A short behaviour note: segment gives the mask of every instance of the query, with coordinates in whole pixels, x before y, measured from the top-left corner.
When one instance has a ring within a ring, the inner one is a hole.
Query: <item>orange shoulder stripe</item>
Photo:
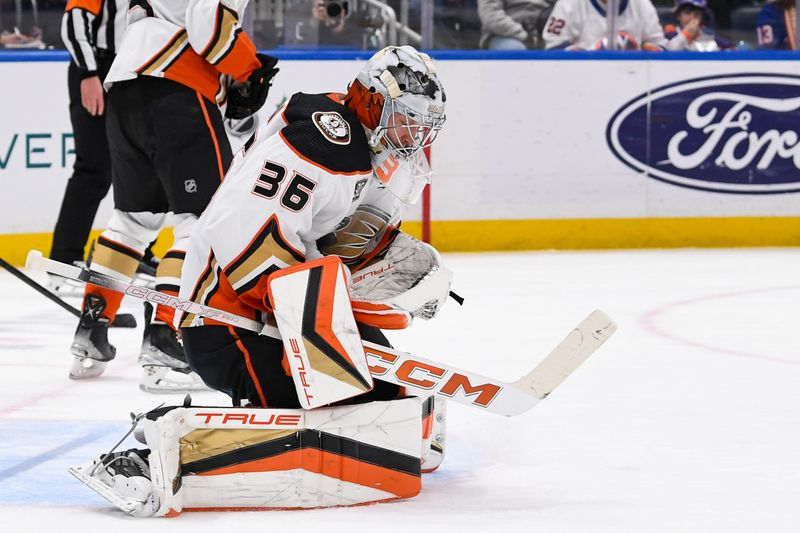
[[[83,9],[90,12],[96,16],[101,12],[103,4],[103,0],[68,0],[67,5],[66,3],[65,11],[69,11],[76,8]]]

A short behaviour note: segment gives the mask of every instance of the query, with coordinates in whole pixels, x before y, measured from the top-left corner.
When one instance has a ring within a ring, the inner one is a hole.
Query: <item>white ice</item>
[[[525,414],[509,419],[450,403],[447,454],[440,471],[425,476],[423,493],[411,500],[370,506],[324,510],[221,513],[186,513],[174,519],[136,519],[127,517],[68,475],[65,469],[108,449],[126,431],[130,411],[144,411],[163,402],[178,403],[181,395],[157,396],[139,392],[136,358],[142,330],[111,330],[119,354],[101,378],[84,382],[68,381],[69,349],[76,319],[7,273],[0,275],[0,532],[272,531],[363,532],[477,531],[617,532],[800,532],[800,249],[708,250],[451,254],[444,257],[456,274],[454,290],[466,298],[463,308],[449,301],[439,318],[390,337],[398,348],[509,381],[527,372],[590,311],[600,307],[617,320],[620,331],[547,399]],[[223,394],[195,394],[195,404],[229,404]],[[141,316],[139,304],[131,299],[123,307]]]

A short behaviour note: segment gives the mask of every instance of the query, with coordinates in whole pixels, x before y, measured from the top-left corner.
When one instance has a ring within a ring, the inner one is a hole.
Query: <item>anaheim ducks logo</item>
[[[350,129],[349,125],[338,112],[315,112],[312,116],[313,123],[322,134],[330,141],[336,144],[346,145],[350,143]]]

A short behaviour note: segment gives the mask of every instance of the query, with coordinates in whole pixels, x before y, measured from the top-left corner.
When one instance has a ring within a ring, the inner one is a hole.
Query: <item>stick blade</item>
[[[590,314],[549,354],[533,371],[516,382],[515,386],[542,399],[546,397],[583,363],[588,357],[616,332],[618,326],[607,314],[599,310],[595,310]]]
[[[31,249],[27,254],[25,267],[30,270],[42,270],[42,264],[41,260],[43,256],[42,252],[38,250]]]

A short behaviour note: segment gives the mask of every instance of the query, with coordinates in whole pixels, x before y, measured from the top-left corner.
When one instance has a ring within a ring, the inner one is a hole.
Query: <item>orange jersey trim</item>
[[[214,146],[216,158],[217,159],[219,176],[220,176],[220,181],[223,181],[225,173],[223,166],[222,158],[218,141],[217,136],[212,124],[202,96],[199,92],[197,94],[198,100],[204,116]]]
[[[256,47],[248,35],[243,32],[239,31],[235,41],[231,49],[216,65],[219,71],[230,75],[235,79],[241,81],[246,81],[255,70],[261,67],[261,63],[256,56]]]
[[[210,101],[215,102],[220,89],[220,73],[210,64],[189,47],[170,65],[163,71],[164,77],[182,84],[195,90]]]

